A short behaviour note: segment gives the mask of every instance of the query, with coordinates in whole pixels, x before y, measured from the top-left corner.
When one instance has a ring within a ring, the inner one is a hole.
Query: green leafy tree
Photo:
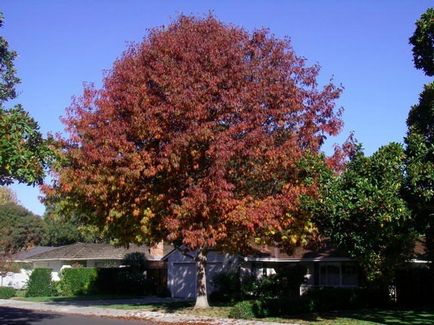
[[[47,165],[51,155],[47,140],[43,139],[36,121],[19,105],[9,109],[4,108],[3,103],[16,97],[15,87],[20,81],[16,76],[16,71],[13,62],[16,56],[16,52],[9,50],[7,41],[0,35],[0,185],[4,185],[11,184],[14,180],[31,185],[42,182],[44,175],[44,170]],[[3,16],[0,12],[0,27],[3,27]]]
[[[401,194],[404,178],[404,168],[405,156],[401,144],[392,143],[382,147],[370,157],[365,157],[360,146],[349,162],[345,171],[339,176],[324,168],[320,191],[321,197],[313,205],[314,216],[322,234],[330,238],[335,245],[348,253],[359,262],[366,275],[368,280],[386,285],[388,280],[393,279],[394,272],[397,265],[406,260],[406,256],[411,250],[413,232],[409,226],[410,212],[404,199]]]
[[[0,206],[0,253],[9,255],[26,248],[39,244],[43,237],[45,231],[43,222],[41,218],[35,215],[23,207],[11,202],[4,205]]]
[[[66,217],[62,214],[57,212],[52,207],[48,207],[43,219],[45,226],[46,232],[42,241],[41,242],[42,245],[51,246],[59,246],[66,245],[78,242],[83,242],[90,243],[106,241],[96,227],[80,224],[76,218],[72,217]]]
[[[16,75],[16,71],[13,62],[17,55],[15,51],[9,50],[7,41],[2,37],[0,37],[0,101],[2,102],[6,100],[16,98],[16,92],[15,87],[20,81]],[[0,27],[3,27],[4,18],[2,13],[0,11]]]
[[[429,76],[434,76],[434,8],[429,8],[425,13],[421,15],[420,19],[416,23],[416,29],[414,33],[410,39],[410,44],[413,45],[413,55],[414,63],[416,68],[424,70],[425,74]]]
[[[434,81],[425,85],[423,90],[419,98],[419,103],[413,106],[410,111],[407,121],[408,131],[405,139],[407,160],[406,167],[408,201],[413,213],[415,226],[419,233],[425,235],[428,257],[431,261],[431,266],[433,265],[434,257]],[[419,69],[423,69],[426,75],[430,76],[434,76],[434,8],[429,8],[416,23],[416,29],[413,36],[410,38],[410,42],[413,46],[413,50],[415,67]],[[433,273],[434,280],[434,267],[432,267]]]
[[[424,234],[426,239],[427,250],[430,260],[433,261],[434,249],[434,82],[425,86],[424,90],[420,96],[419,103],[413,106],[410,112],[407,120],[408,128],[408,133],[405,140],[406,144],[407,162],[408,199],[414,215],[415,224],[420,234]]]

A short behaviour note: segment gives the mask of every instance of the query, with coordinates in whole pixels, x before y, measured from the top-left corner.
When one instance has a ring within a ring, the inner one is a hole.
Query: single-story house
[[[152,247],[144,246],[130,245],[129,248],[121,247],[115,247],[109,244],[99,243],[77,243],[58,247],[35,247],[29,250],[20,252],[13,257],[14,262],[27,265],[29,269],[40,268],[48,268],[52,269],[52,277],[55,281],[59,280],[59,273],[62,269],[72,267],[95,267],[100,268],[115,267],[119,267],[126,254],[136,252],[143,253],[147,261],[147,267],[146,272],[148,277],[152,277],[157,282],[165,285],[167,281],[167,271],[166,262],[161,259],[169,252],[173,250],[173,246],[161,243]],[[9,277],[16,279],[3,282],[6,284],[10,282],[17,282],[20,277],[20,285],[13,285],[17,288],[22,288],[27,280],[30,272],[27,270],[22,270],[20,275],[16,273]]]
[[[338,287],[347,288],[358,287],[361,281],[361,273],[357,264],[351,257],[325,243],[323,247],[316,249],[295,248],[291,255],[276,247],[265,246],[256,248],[254,253],[247,256],[235,256],[212,251],[208,252],[207,275],[208,295],[215,289],[212,279],[219,272],[240,271],[241,276],[250,274],[256,277],[273,274],[278,267],[296,264],[306,266],[306,281],[300,288],[300,294],[313,287]],[[193,299],[196,295],[196,264],[194,251],[186,254],[181,250],[175,249],[162,258],[167,262],[167,285],[172,297]],[[413,268],[427,264],[424,241],[418,240],[415,247],[415,258],[411,260]]]
[[[330,247],[326,247],[316,250],[309,250],[299,247],[295,249],[291,255],[276,247],[263,246],[256,249],[256,252],[246,257],[223,254],[213,250],[208,253],[207,270],[207,276],[208,294],[214,290],[213,281],[214,276],[219,273],[239,270],[242,275],[252,275],[256,277],[273,274],[277,267],[297,263],[305,266],[307,271],[306,276],[306,282],[301,289],[302,292],[310,287],[319,286],[357,287],[359,283],[359,274],[357,265],[351,258]],[[173,298],[194,298],[196,293],[196,272],[195,253],[185,254],[180,249],[175,249],[163,258],[167,261],[168,275],[168,281],[167,285]]]

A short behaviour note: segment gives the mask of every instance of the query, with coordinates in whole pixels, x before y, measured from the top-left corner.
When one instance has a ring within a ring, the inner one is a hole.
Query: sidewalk
[[[222,324],[235,325],[276,325],[282,323],[256,321],[240,320],[200,316],[172,313],[167,313],[144,310],[121,310],[112,308],[100,307],[95,307],[96,301],[80,301],[79,304],[67,302],[49,302],[45,303],[13,300],[8,300],[0,299],[0,306],[26,309],[31,310],[57,313],[78,315],[128,319],[140,319],[149,321],[153,321],[159,324],[165,323],[192,324],[201,324],[218,325]],[[108,305],[118,303],[120,300],[105,300],[104,303]],[[123,300],[127,303],[136,303],[138,300]],[[97,301],[100,306],[100,301]],[[292,324],[284,323],[288,325]]]

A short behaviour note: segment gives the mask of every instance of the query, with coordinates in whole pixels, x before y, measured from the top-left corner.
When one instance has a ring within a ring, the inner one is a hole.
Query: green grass
[[[393,309],[369,309],[353,311],[348,311],[308,314],[295,316],[266,318],[260,320],[288,323],[323,325],[329,325],[333,324],[348,325],[383,324],[392,325],[415,324],[434,324],[434,308],[429,309],[409,309],[405,310]],[[217,305],[205,310],[193,310],[194,302],[168,302],[170,303],[138,304],[123,304],[99,305],[96,303],[95,307],[120,309],[127,310],[141,310],[156,311],[168,313],[175,313],[222,318],[227,318],[231,307],[230,305]],[[14,299],[37,302],[71,302],[83,300],[123,299],[135,297],[117,296],[107,296],[97,295],[95,296],[69,297],[15,297]]]
[[[400,325],[403,324],[434,324],[434,309],[413,309],[409,310],[387,309],[368,309],[364,310],[335,312],[301,315],[282,318],[283,317],[273,317],[261,319],[261,320],[287,323],[308,324],[323,325],[338,324],[347,325],[382,324]],[[154,304],[117,304],[106,306],[99,306],[103,308],[111,308],[129,310],[144,310],[165,312],[224,318],[228,317],[231,306],[214,306],[205,310],[193,310],[193,303],[178,302],[176,303]]]

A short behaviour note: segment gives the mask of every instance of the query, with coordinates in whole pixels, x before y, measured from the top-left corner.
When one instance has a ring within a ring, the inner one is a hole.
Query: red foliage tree
[[[249,33],[240,28],[224,24],[211,16],[202,19],[182,16],[167,27],[152,29],[142,43],[129,47],[107,75],[101,90],[87,85],[82,97],[75,100],[64,119],[69,136],[63,143],[64,163],[56,177],[54,186],[46,189],[48,197],[64,197],[81,208],[92,211],[88,221],[104,227],[123,243],[155,242],[164,239],[198,252],[198,302],[206,305],[205,266],[207,249],[242,252],[249,248],[253,240],[298,244],[308,229],[308,216],[300,211],[300,197],[314,193],[315,184],[306,180],[307,171],[300,162],[309,155],[317,155],[326,136],[337,134],[341,127],[340,111],[334,108],[341,89],[330,83],[321,88],[317,84],[318,66],[306,67],[304,59],[295,55],[288,40],[279,40],[265,30]]]

